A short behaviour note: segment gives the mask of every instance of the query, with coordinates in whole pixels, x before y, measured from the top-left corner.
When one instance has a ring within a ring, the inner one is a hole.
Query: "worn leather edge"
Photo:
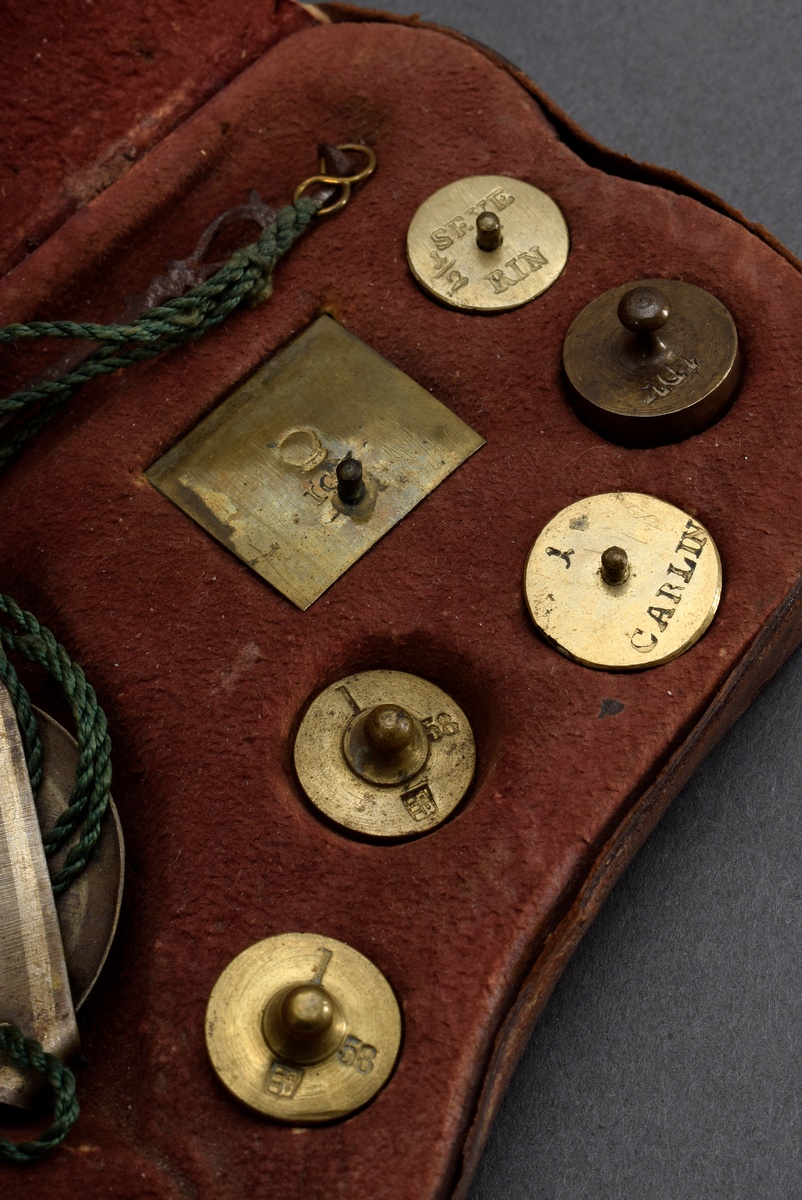
[[[470,1121],[452,1187],[452,1200],[466,1200],[493,1122],[509,1081],[534,1027],[573,953],[617,882],[670,805],[705,758],[802,641],[802,579],[774,613],[683,744],[677,749],[651,786],[632,805],[600,851],[572,904],[556,925],[538,952],[498,1033],[478,1090],[474,1114]],[[518,68],[497,52],[456,31],[422,20],[416,15],[406,17],[334,2],[319,6],[334,22],[347,21],[396,23],[439,32],[472,46],[514,77],[544,110],[564,142],[587,163],[609,174],[661,187],[694,199],[744,227],[802,273],[802,262],[763,226],[750,220],[711,192],[674,171],[639,162],[601,144],[587,134]]]
[[[376,9],[358,8],[334,1],[316,6],[333,22],[375,22],[394,23],[434,31],[453,38],[476,49],[509,74],[532,96],[545,112],[566,145],[587,163],[609,174],[643,183],[652,184],[694,199],[739,223],[802,272],[802,262],[761,224],[751,221],[738,210],[710,191],[672,170],[636,160],[601,143],[590,136],[518,67],[496,51],[453,29],[422,20],[416,15],[406,17]]]
[[[315,4],[305,3],[300,0],[293,0],[293,2],[306,11],[315,20],[322,24],[331,24],[331,17],[324,12],[321,6]]]
[[[746,710],[751,702],[802,642],[802,584],[800,580],[774,613],[684,743],[679,747],[653,783],[634,804],[599,853],[574,902],[546,940],[521,985],[517,999],[501,1027],[485,1071],[475,1113],[464,1144],[462,1170],[454,1185],[453,1200],[464,1200],[507,1085],[531,1033],[571,956],[622,874],[673,801],[709,753]]]

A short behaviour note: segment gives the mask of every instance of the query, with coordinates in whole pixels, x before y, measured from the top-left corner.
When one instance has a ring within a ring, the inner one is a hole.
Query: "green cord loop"
[[[75,1094],[75,1079],[72,1071],[51,1054],[47,1053],[35,1039],[25,1037],[16,1026],[9,1024],[0,1024],[0,1052],[6,1056],[21,1070],[34,1070],[49,1083],[55,1095],[55,1107],[53,1123],[36,1141],[14,1143],[0,1136],[0,1159],[19,1164],[36,1163],[59,1146],[78,1117],[80,1110]]]
[[[3,651],[16,651],[29,661],[44,668],[61,684],[75,720],[79,755],[75,781],[68,806],[43,839],[46,855],[51,856],[80,828],[79,840],[71,847],[61,868],[53,874],[51,882],[55,896],[61,894],[85,867],[99,838],[101,822],[109,804],[111,779],[111,747],[106,718],[83,672],[49,631],[30,613],[22,610],[11,597],[0,594],[0,619],[7,618],[18,630],[0,623],[0,645]],[[0,656],[0,677],[11,682],[10,691],[18,714],[29,771],[38,772],[37,783],[41,776],[41,746],[37,750],[38,736],[30,730],[33,719],[30,700],[3,652]]]
[[[17,414],[36,403],[43,405],[24,426],[3,439],[0,451],[1,467],[31,439],[83,383],[155,356],[184,342],[197,338],[220,323],[227,315],[244,302],[256,304],[270,295],[272,273],[278,261],[308,228],[321,205],[303,195],[297,202],[280,210],[254,243],[235,251],[228,263],[203,283],[151,310],[135,322],[109,325],[63,321],[44,321],[0,327],[0,343],[12,344],[42,337],[80,339],[104,343],[73,370],[54,380],[41,380],[0,400],[0,416]]]

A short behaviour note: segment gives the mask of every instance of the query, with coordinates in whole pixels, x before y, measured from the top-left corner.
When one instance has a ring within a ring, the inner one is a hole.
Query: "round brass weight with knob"
[[[206,1014],[206,1043],[211,1062],[220,1080],[234,1096],[258,1112],[293,1124],[322,1122],[340,1118],[367,1104],[388,1080],[397,1058],[401,1037],[401,1014],[394,994],[384,975],[366,957],[342,942],[313,933],[289,933],[265,939],[242,952],[223,972],[212,991]]]
[[[340,826],[374,837],[408,837],[433,829],[456,808],[470,784],[475,766],[475,745],[466,714],[444,691],[425,679],[399,671],[377,670],[353,675],[330,686],[314,700],[301,721],[294,752],[297,775],[310,801]]]
[[[736,327],[730,313],[717,298],[697,286],[680,281],[657,279],[625,284],[608,291],[587,305],[571,325],[564,344],[563,361],[572,404],[585,422],[611,440],[629,446],[652,446],[677,441],[706,429],[724,413],[731,402],[740,377],[741,365]]]
[[[665,501],[637,493],[613,493],[593,496],[566,507],[553,518],[538,537],[530,553],[525,572],[526,599],[533,621],[546,639],[567,656],[584,665],[609,670],[637,670],[662,664],[691,648],[710,625],[718,607],[722,583],[721,560],[710,533],[699,521]]]
[[[569,234],[563,214],[556,203],[541,190],[523,181],[499,175],[469,177],[452,182],[431,195],[417,210],[410,224],[407,239],[407,256],[411,271],[420,285],[431,295],[455,309],[489,313],[519,307],[544,292],[558,278],[566,264],[569,248]]]

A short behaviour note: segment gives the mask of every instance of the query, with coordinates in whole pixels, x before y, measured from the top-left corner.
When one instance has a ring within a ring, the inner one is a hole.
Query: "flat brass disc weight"
[[[563,362],[571,403],[585,423],[616,443],[633,446],[653,446],[677,441],[708,428],[728,409],[740,378],[741,362],[736,326],[727,308],[710,292],[682,280],[650,279],[617,286],[589,303],[574,320],[564,341]]]
[[[409,837],[432,830],[448,817],[468,790],[475,768],[475,746],[471,728],[463,710],[441,689],[425,679],[401,671],[375,670],[349,676],[332,685],[315,698],[304,716],[297,735],[294,753],[297,776],[309,800],[338,825],[362,834],[382,838]],[[402,725],[401,742],[382,749],[378,744],[382,737],[396,738]],[[381,720],[391,722],[383,734]]]
[[[525,594],[531,616],[542,636],[569,658],[589,667],[622,671],[639,670],[667,662],[692,647],[710,625],[719,604],[722,584],[721,561],[712,537],[699,521],[672,505],[650,496],[636,493],[610,493],[590,497],[564,508],[544,529],[531,549],[525,571]]]
[[[221,974],[210,996],[205,1023],[207,1049],[214,1069],[223,1084],[239,1100],[259,1113],[294,1124],[318,1123],[343,1117],[368,1103],[390,1078],[400,1047],[402,1024],[399,1006],[390,985],[377,967],[355,949],[334,939],[312,933],[288,933],[265,939],[243,951]],[[267,1040],[275,1035],[276,1010],[287,1012],[287,999],[323,995],[336,1016],[334,1040],[329,1025],[322,1043],[324,1057],[314,1062],[306,1044],[303,1053],[276,1053]]]
[[[518,307],[544,292],[559,277],[567,261],[570,241],[566,223],[560,208],[548,195],[526,182],[499,174],[466,177],[446,185],[424,201],[413,216],[407,235],[407,259],[415,279],[428,293],[451,307],[461,310],[490,313]]]

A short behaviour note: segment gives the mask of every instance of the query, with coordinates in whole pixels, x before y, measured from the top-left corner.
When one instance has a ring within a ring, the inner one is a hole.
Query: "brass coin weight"
[[[302,609],[306,609],[352,565],[484,443],[483,439],[431,394],[328,316],[322,316],[263,366],[146,471],[148,481],[217,540]]]
[[[561,210],[548,195],[526,182],[499,174],[466,177],[446,185],[423,202],[413,217],[407,234],[407,258],[416,281],[431,295],[455,309],[489,313],[519,307],[541,294],[555,282],[566,264],[569,248],[569,233]]]
[[[719,605],[722,583],[721,561],[712,536],[700,522],[674,506],[656,498],[638,493],[609,493],[582,499],[559,512],[540,534],[530,552],[525,571],[525,594],[531,617],[544,638],[568,657],[586,666],[607,670],[632,671],[660,665],[690,649],[708,628]]]
[[[563,363],[571,402],[582,420],[607,438],[622,445],[644,447],[678,441],[707,428],[727,410],[740,378],[741,366],[737,331],[731,314],[714,295],[696,286],[679,280],[649,279],[616,287],[590,302],[573,321],[564,342]]]
[[[379,838],[412,836],[435,828],[456,808],[471,782],[475,767],[475,745],[468,719],[460,707],[439,687],[420,677],[398,671],[376,670],[352,675],[327,688],[312,703],[303,718],[295,741],[295,765],[300,783],[311,802],[336,823],[352,831]]]
[[[374,964],[347,944],[315,933],[287,933],[262,940],[237,956],[222,973],[214,987],[206,1010],[206,1045],[214,1069],[223,1084],[240,1101],[260,1113],[295,1125],[339,1119],[367,1104],[386,1083],[394,1067],[400,1047],[402,1025],[399,1005],[387,980]]]

